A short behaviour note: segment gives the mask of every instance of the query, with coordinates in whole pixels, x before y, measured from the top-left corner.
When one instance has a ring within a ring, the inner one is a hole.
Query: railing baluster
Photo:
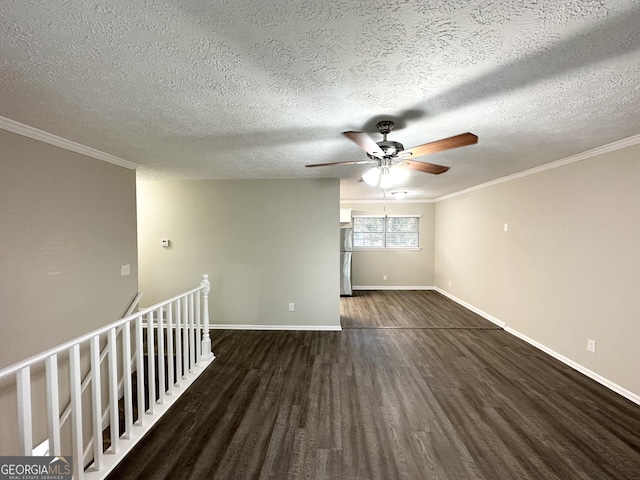
[[[119,449],[119,433],[118,382],[118,378],[116,333],[116,329],[112,328],[108,333],[108,367],[109,381],[110,415],[111,453],[118,453]]]
[[[187,299],[183,297],[182,299],[183,313],[183,357],[184,377],[186,378],[190,370],[189,359],[189,350],[188,327],[189,321],[188,304]]]
[[[189,300],[189,337],[190,359],[190,371],[193,371],[196,361],[195,336],[194,299],[194,296],[195,295],[191,294],[188,296]]]
[[[133,414],[132,409],[133,403],[132,394],[131,347],[130,322],[126,322],[122,328],[122,337],[123,347],[122,351],[123,355],[123,381],[124,407],[125,427],[124,438],[131,438],[131,432],[133,424]]]
[[[163,404],[164,403],[165,391],[165,370],[164,347],[164,322],[163,320],[164,312],[163,308],[159,308],[158,311],[157,335],[158,335],[157,341],[158,373],[158,386],[159,394],[158,403]]]
[[[102,394],[100,352],[99,336],[95,335],[90,341],[91,373],[92,409],[93,451],[95,469],[99,471],[103,466],[103,449],[102,426]]]
[[[176,336],[175,340],[176,348],[176,375],[175,384],[178,388],[181,383],[182,374],[183,370],[182,361],[181,321],[181,300],[177,299],[175,304],[176,320],[176,327],[175,332]]]
[[[154,335],[153,310],[147,314],[147,354],[148,376],[148,400],[149,404],[148,413],[152,415],[154,414],[154,406],[156,401],[155,396],[156,385],[155,382],[155,354]]]
[[[196,355],[196,365],[200,365],[202,355],[201,346],[201,322],[200,307],[201,299],[200,290],[196,294],[195,309],[195,317],[196,327],[195,331]]]
[[[174,366],[173,349],[173,303],[167,304],[167,347],[168,379],[168,394],[172,393],[175,381]]]
[[[210,282],[206,273],[202,275],[201,287],[203,287],[202,294],[203,314],[202,312],[203,320],[203,327],[202,350],[203,357],[207,360],[212,358],[213,356],[211,345],[209,315],[209,311],[208,298],[210,290]]]
[[[136,319],[136,357],[137,361],[136,368],[138,417],[137,421],[140,426],[144,425],[145,400],[144,399],[144,362],[143,337],[142,316],[138,316]]]
[[[57,353],[47,357],[45,362],[46,368],[46,382],[47,404],[48,431],[49,445],[49,455],[57,456],[61,456],[60,428],[59,393],[58,370]]]
[[[16,375],[18,418],[18,425],[20,437],[20,445],[23,456],[33,456],[33,450],[32,415],[31,390],[30,367],[28,366],[21,369]]]
[[[71,412],[71,426],[72,450],[74,477],[77,480],[84,479],[83,450],[82,406],[81,401],[81,381],[80,350],[79,344],[75,344],[69,350],[70,376]]]

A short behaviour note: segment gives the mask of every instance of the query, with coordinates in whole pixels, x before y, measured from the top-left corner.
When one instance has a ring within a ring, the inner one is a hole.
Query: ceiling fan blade
[[[380,158],[384,156],[384,153],[381,149],[373,140],[373,139],[363,132],[348,131],[341,133],[344,135],[355,143],[366,152],[371,156],[380,157]]]
[[[403,151],[399,153],[400,157],[403,153],[407,152],[411,153],[411,158],[415,158],[419,156],[436,153],[442,151],[469,145],[477,143],[478,139],[476,135],[467,132],[467,133],[462,134],[420,145]]]
[[[417,161],[407,160],[402,160],[398,165],[409,169],[433,174],[441,174],[449,170],[449,167]]]
[[[325,166],[344,165],[355,165],[371,163],[377,163],[373,160],[366,160],[362,161],[353,161],[335,162],[329,163],[315,164],[305,165],[305,167],[321,167]]]

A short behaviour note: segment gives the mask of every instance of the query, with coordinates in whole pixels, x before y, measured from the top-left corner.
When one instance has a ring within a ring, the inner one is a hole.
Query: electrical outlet
[[[295,304],[293,303],[289,303],[289,311],[292,312],[295,310]]]
[[[448,286],[451,287],[452,286],[452,282],[450,279],[448,282]]]
[[[123,264],[125,265],[121,265],[121,276],[125,276],[130,274],[130,264]]]
[[[591,339],[588,339],[587,342],[587,350],[590,352],[595,354],[596,352],[596,341]]]
[[[387,278],[387,275],[385,275],[387,274],[383,275],[383,280],[385,280],[386,282]]]
[[[504,232],[508,232],[509,227],[508,223],[504,223],[503,228]]]

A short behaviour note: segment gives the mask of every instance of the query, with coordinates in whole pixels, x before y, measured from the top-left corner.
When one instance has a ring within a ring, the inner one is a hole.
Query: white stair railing
[[[15,375],[17,406],[16,412],[1,412],[0,421],[8,422],[17,417],[21,453],[26,456],[33,455],[34,441],[31,371],[45,365],[46,405],[46,429],[48,433],[49,456],[72,455],[75,479],[103,479],[110,472],[215,358],[212,352],[209,325],[208,297],[210,290],[208,275],[203,275],[199,286],[27,359],[0,370],[0,380]],[[61,393],[70,399],[71,430],[63,430],[59,405]],[[68,389],[62,392],[58,359],[67,355],[69,362],[69,376]],[[103,432],[106,417],[110,430],[110,448],[103,453]],[[84,383],[80,353],[87,353],[90,367]],[[119,390],[123,392],[123,429],[120,433]],[[82,399],[83,383],[92,385],[90,399]],[[89,426],[83,423],[83,409],[91,410]],[[100,342],[106,342],[106,356],[101,355]],[[102,378],[102,362],[106,358],[106,378]],[[109,398],[106,410],[102,409],[103,397]],[[139,414],[134,424],[134,409]],[[90,441],[82,440],[86,434]]]
[[[49,440],[47,439],[46,441],[34,448],[33,453],[35,456],[40,455],[49,455],[50,449]],[[70,417],[71,411],[71,403],[69,402],[60,416],[58,428],[62,427]],[[137,307],[143,292],[138,292],[138,293],[125,313],[124,318],[132,314]],[[92,381],[92,371],[90,370],[81,381],[81,393],[84,393]],[[108,352],[107,346],[106,344],[100,352],[99,363],[102,363],[106,357]],[[123,378],[121,378],[118,387],[118,391],[120,392],[124,386]],[[122,325],[116,329],[116,336],[120,335],[122,329]],[[108,412],[108,404],[107,409],[103,411],[103,418]],[[93,362],[93,357],[91,357]]]

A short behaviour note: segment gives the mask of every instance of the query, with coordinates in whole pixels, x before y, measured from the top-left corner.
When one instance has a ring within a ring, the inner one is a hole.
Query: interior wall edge
[[[506,323],[502,321],[482,310],[458,298],[446,291],[438,287],[434,287],[434,290],[452,300],[471,311],[477,314],[502,328],[506,328]]]
[[[540,343],[526,336],[514,329],[506,326],[505,331],[528,343],[572,368],[631,401],[640,406],[640,396],[596,373],[571,359],[560,354]]]
[[[508,333],[522,340],[568,366],[606,387],[636,404],[640,406],[640,396],[600,375],[578,363],[563,355],[530,338],[516,330],[510,327],[504,322],[481,310],[468,303],[461,300],[436,286],[435,291],[442,294],[464,307],[470,310],[488,320],[500,326]]]
[[[334,325],[266,325],[268,324],[260,325],[232,324],[211,324],[209,329],[216,330],[244,330],[267,331],[342,331],[342,327]]]

